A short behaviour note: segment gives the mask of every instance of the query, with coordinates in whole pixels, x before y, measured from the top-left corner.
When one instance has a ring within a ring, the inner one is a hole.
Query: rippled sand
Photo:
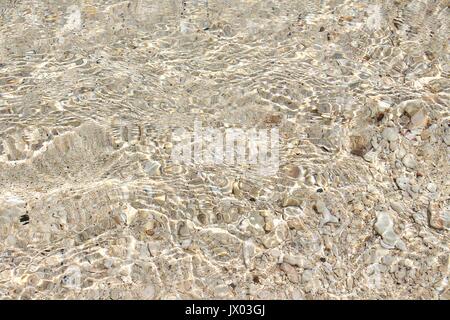
[[[352,299],[371,298],[448,299],[450,200],[449,147],[450,143],[448,38],[449,12],[447,1],[324,1],[150,0],[120,1],[112,0],[46,1],[0,0],[0,243],[0,299],[174,299],[209,298],[270,299]],[[248,166],[174,164],[171,159],[172,131],[180,127],[192,130],[195,120],[213,128],[280,128],[280,169],[275,176],[262,176]]]

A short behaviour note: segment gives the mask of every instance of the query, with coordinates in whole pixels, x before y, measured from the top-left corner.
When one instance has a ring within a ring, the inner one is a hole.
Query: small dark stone
[[[29,216],[26,214],[21,216],[20,217],[19,219],[22,224],[25,225],[29,223]]]
[[[379,123],[384,117],[384,113],[381,112],[377,114],[376,119]]]
[[[322,193],[323,192],[323,188],[319,188],[316,190],[318,193]]]
[[[322,32],[326,29],[323,27],[324,26],[320,27],[319,32]]]

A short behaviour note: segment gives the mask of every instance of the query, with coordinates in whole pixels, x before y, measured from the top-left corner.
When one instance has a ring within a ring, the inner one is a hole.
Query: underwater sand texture
[[[449,148],[450,144],[449,70],[449,9],[447,1],[329,1],[147,0],[125,1],[107,0],[51,1],[0,0],[0,299],[192,299],[448,299],[450,200]],[[196,120],[212,128],[280,128],[280,169],[274,176],[262,176],[247,165],[175,164],[171,158],[173,129],[192,128]]]

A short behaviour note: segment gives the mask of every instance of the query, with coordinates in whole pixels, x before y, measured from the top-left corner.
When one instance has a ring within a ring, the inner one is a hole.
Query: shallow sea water
[[[189,299],[193,298],[248,299],[348,299],[367,298],[448,299],[449,227],[450,223],[449,126],[448,2],[444,1],[256,1],[232,0],[40,1],[0,0],[0,299]],[[171,157],[175,128],[193,129],[195,120],[211,128],[279,129],[279,171],[273,175],[262,175],[249,164],[226,165],[176,164]]]

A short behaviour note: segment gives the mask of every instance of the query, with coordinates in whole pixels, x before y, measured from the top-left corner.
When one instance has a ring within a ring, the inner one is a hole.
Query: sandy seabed
[[[448,299],[450,200],[449,148],[450,144],[449,89],[449,10],[447,1],[360,1],[140,0],[132,1],[104,0],[52,1],[0,0],[0,299]],[[279,129],[279,171],[265,176],[249,164],[176,163],[171,156],[174,146],[173,132],[177,127],[192,131],[196,121],[221,131],[228,128]]]

